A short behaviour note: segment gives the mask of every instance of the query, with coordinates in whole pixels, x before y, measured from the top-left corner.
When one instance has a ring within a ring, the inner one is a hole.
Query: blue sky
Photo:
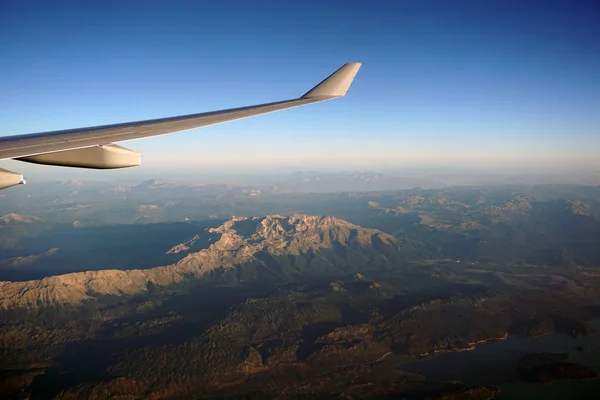
[[[572,166],[596,164],[600,156],[600,7],[593,2],[463,1],[194,1],[4,1],[0,3],[0,135],[19,134],[163,117],[281,100],[299,96],[346,61],[361,61],[363,66],[346,98],[217,126],[122,144],[144,154],[143,171],[178,170],[194,167],[209,170],[296,167],[368,167],[417,165],[490,167],[527,165]],[[1,168],[38,171],[39,167],[1,161]]]

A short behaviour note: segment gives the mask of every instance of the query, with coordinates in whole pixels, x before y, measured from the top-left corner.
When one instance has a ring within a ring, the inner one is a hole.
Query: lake
[[[422,374],[429,380],[452,380],[475,384],[487,384],[498,385],[503,392],[495,397],[499,400],[541,398],[548,399],[579,399],[600,398],[600,380],[578,381],[563,381],[544,386],[519,380],[515,368],[520,357],[526,354],[542,352],[565,353],[571,354],[571,361],[586,366],[600,373],[600,334],[577,338],[564,334],[553,333],[542,337],[529,338],[510,336],[505,341],[488,342],[478,345],[472,351],[445,353],[432,358],[403,365],[402,370]],[[600,320],[595,320],[588,323],[600,332]],[[583,347],[585,351],[577,350],[577,347]]]

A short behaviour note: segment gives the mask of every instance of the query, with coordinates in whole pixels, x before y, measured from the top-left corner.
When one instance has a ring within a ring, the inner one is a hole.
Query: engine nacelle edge
[[[24,180],[23,175],[6,170],[0,168],[0,189],[4,189],[13,186],[26,183],[25,178]]]
[[[141,165],[141,155],[139,153],[114,144],[96,146],[36,155],[18,158],[16,160],[37,164],[96,169],[112,169],[132,167]]]

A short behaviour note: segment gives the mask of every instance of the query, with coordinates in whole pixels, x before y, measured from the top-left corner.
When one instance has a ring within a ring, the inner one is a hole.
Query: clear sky
[[[365,167],[423,165],[439,166],[472,165],[487,167],[528,165],[579,166],[598,162],[600,155],[600,5],[593,1],[373,1],[185,1],[6,1],[0,1],[0,135],[20,134],[164,117],[283,100],[301,95],[346,61],[364,62],[347,98],[197,130],[122,144],[144,154],[144,171],[163,169],[173,171],[196,166],[205,170],[332,166]],[[0,161],[0,167],[23,171],[42,168]]]

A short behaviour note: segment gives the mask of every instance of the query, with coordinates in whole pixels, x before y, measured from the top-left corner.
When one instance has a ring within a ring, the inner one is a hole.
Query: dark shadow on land
[[[344,325],[340,323],[330,322],[319,322],[306,326],[301,333],[301,340],[296,353],[297,361],[303,362],[307,360],[310,355],[324,347],[325,345],[317,343],[317,339],[322,336],[324,336],[332,332],[337,328]]]
[[[107,380],[113,378],[108,371],[109,367],[117,362],[130,352],[143,348],[165,346],[176,346],[202,334],[210,324],[224,317],[228,309],[250,297],[265,297],[276,291],[276,287],[258,282],[242,286],[228,287],[210,285],[199,285],[186,294],[170,296],[161,306],[146,314],[129,316],[114,321],[103,330],[102,338],[67,342],[62,353],[53,361],[53,367],[47,369],[45,374],[37,376],[33,381],[32,399],[54,398],[61,392],[83,383]],[[168,316],[173,311],[184,318],[170,325],[166,329],[154,334],[120,337],[116,336],[124,324],[131,326],[163,316]]]
[[[321,349],[318,339],[339,327],[369,322],[369,313],[361,306],[355,306],[347,299],[357,298],[363,293],[368,293],[370,282],[356,279],[355,274],[343,274],[338,270],[332,275],[291,278],[287,280],[266,279],[250,271],[258,266],[249,266],[242,274],[215,273],[214,280],[189,287],[180,294],[175,294],[169,289],[163,290],[159,288],[138,298],[122,298],[121,303],[112,305],[117,308],[132,302],[143,303],[153,296],[160,301],[156,308],[140,311],[107,323],[94,339],[65,342],[63,352],[52,361],[52,367],[47,369],[45,374],[34,377],[32,398],[51,398],[78,385],[109,380],[116,377],[110,375],[111,367],[128,358],[131,352],[145,348],[168,352],[180,345],[202,335],[210,325],[224,318],[230,308],[239,304],[249,297],[260,298],[273,295],[277,291],[316,294],[301,301],[306,305],[311,298],[317,298],[332,291],[331,282],[340,283],[348,294],[335,304],[341,314],[341,319],[334,321],[321,321],[315,318],[293,333],[300,334],[301,340],[295,354],[297,361],[310,361],[310,356]],[[374,305],[384,319],[391,318],[399,312],[429,299],[450,297],[457,294],[468,297],[477,297],[489,292],[485,286],[449,283],[433,286],[428,286],[417,293],[397,296],[391,299],[383,297],[379,298]],[[273,350],[281,346],[283,335],[274,334],[256,345],[263,362],[267,362]],[[440,335],[436,329],[425,324],[419,333],[425,342]],[[373,266],[365,264],[360,272],[377,282],[380,277]],[[176,315],[182,318],[161,324],[161,319]],[[340,344],[349,350],[355,343],[352,339]],[[392,347],[393,352],[406,353],[406,349]],[[471,328],[479,330],[487,329],[486,324]],[[431,281],[424,272],[423,281]],[[157,368],[158,373],[167,373],[164,369]],[[125,367],[136,369],[138,364]],[[405,270],[399,269],[398,274],[403,275]],[[154,364],[154,359],[146,361]]]
[[[353,280],[352,275],[339,276],[300,277],[285,284],[276,279],[257,279],[251,282],[236,282],[236,277],[225,274],[215,273],[214,279],[219,283],[201,283],[180,294],[170,294],[159,289],[147,296],[156,296],[163,301],[161,305],[146,312],[131,314],[113,321],[104,326],[97,338],[66,342],[60,355],[53,360],[52,365],[45,373],[34,378],[32,398],[51,398],[80,384],[110,380],[115,377],[110,374],[110,367],[126,357],[130,352],[146,348],[152,348],[177,346],[203,334],[209,326],[225,317],[230,308],[243,302],[248,298],[262,298],[270,296],[279,291],[295,290],[305,286],[307,292],[321,293],[330,291],[329,283],[336,279]],[[305,360],[320,347],[316,339],[341,326],[366,320],[367,316],[353,310],[349,304],[341,304],[342,321],[338,322],[322,322],[310,324],[301,331],[302,340],[297,352],[298,360]],[[134,328],[173,315],[183,317],[154,332],[129,333],[123,338],[124,329]],[[125,307],[129,304],[149,300],[146,295],[138,298],[126,298],[107,307]],[[269,345],[277,346],[277,339],[260,348],[261,356],[266,360],[269,356]],[[349,290],[360,290],[359,286],[364,286],[365,282],[350,282]]]
[[[122,270],[131,269],[146,269],[173,263],[182,258],[187,253],[165,254],[174,246],[192,239],[196,235],[200,236],[189,250],[198,251],[207,247],[219,237],[206,232],[206,228],[213,228],[223,224],[223,219],[187,222],[142,224],[110,225],[97,227],[74,227],[70,225],[57,225],[52,229],[44,232],[38,236],[22,240],[20,247],[27,250],[27,255],[41,254],[52,248],[61,249],[51,256],[42,258],[31,265],[0,270],[0,280],[19,281],[38,279],[54,275],[95,270],[114,269]]]

